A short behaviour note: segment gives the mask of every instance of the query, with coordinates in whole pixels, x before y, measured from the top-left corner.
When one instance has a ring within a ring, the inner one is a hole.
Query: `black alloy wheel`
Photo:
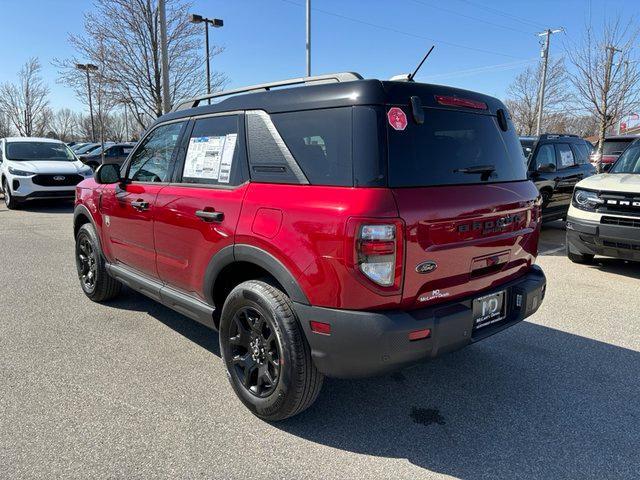
[[[233,368],[232,374],[236,375],[239,382],[252,394],[261,398],[268,397],[276,389],[280,376],[281,353],[276,334],[267,316],[263,315],[258,309],[251,307],[244,307],[236,312],[229,330],[229,342],[231,349]]]
[[[93,292],[95,288],[97,276],[97,263],[98,259],[95,251],[88,237],[84,236],[79,239],[77,254],[78,275],[86,292]]]

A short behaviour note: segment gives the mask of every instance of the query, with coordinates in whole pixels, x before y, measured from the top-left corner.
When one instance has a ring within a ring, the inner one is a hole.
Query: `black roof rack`
[[[565,137],[582,138],[578,135],[572,134],[560,134],[550,133],[547,133],[540,135],[539,139],[545,139],[556,138]]]
[[[243,87],[237,89],[215,92],[190,99],[180,101],[172,111],[174,112],[199,106],[202,101],[221,97],[253,92],[263,91],[267,91],[273,88],[288,86],[343,82],[359,80],[364,78],[356,72],[340,72],[336,73],[306,77],[301,77]]]

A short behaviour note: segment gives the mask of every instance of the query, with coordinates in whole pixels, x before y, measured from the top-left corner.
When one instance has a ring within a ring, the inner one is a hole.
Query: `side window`
[[[333,108],[298,112],[274,114],[272,118],[275,125],[296,161],[311,184],[319,185],[348,186],[353,186],[352,153],[352,108]]]
[[[551,172],[556,170],[556,161],[555,152],[553,144],[544,144],[539,147],[535,157],[534,164],[534,171],[547,172]]]
[[[228,115],[203,118],[195,121],[193,129],[189,139],[182,172],[182,182],[217,185],[237,185],[242,183],[242,173],[240,140],[239,135],[239,117],[235,115]]]
[[[558,165],[558,169],[567,168],[575,165],[576,164],[574,156],[569,144],[559,143],[561,144],[556,144],[557,153],[558,153],[557,161]]]
[[[186,122],[176,122],[170,124],[164,125],[157,128],[146,137],[142,143],[138,146],[129,163],[127,178],[133,181],[148,182],[168,182],[171,176],[173,163],[174,152],[180,137],[180,133]]]
[[[576,163],[580,165],[588,163],[589,150],[586,143],[576,143],[571,145],[576,159]]]

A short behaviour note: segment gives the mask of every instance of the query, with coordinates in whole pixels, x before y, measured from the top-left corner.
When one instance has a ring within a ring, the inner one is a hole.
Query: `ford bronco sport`
[[[627,147],[608,172],[585,179],[577,184],[567,218],[567,254],[569,259],[575,263],[591,263],[596,255],[620,258],[633,261],[640,261],[640,138]]]
[[[246,406],[260,418],[273,421],[295,415],[314,403],[325,375],[346,378],[378,374],[424,358],[438,356],[481,340],[532,315],[543,301],[546,283],[542,270],[535,265],[541,216],[537,187],[528,180],[524,156],[507,111],[500,100],[469,91],[414,82],[366,80],[356,74],[345,73],[279,82],[220,93],[188,101],[155,122],[120,169],[113,165],[100,165],[94,178],[78,185],[74,224],[77,268],[82,288],[88,297],[100,303],[116,296],[122,283],[218,331],[221,351],[232,387]]]

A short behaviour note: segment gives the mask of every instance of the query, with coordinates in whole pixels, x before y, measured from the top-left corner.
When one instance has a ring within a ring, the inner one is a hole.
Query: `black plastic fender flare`
[[[281,284],[285,291],[292,301],[310,306],[309,300],[300,287],[296,279],[286,267],[275,257],[269,253],[257,247],[244,244],[235,244],[223,248],[212,257],[206,269],[203,284],[203,290],[207,303],[214,306],[213,296],[215,283],[221,271],[226,267],[235,262],[245,262],[254,264],[264,269],[270,274]]]

